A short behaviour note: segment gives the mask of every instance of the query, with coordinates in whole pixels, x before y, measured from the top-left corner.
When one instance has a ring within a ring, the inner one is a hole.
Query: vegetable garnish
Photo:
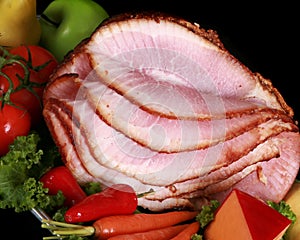
[[[76,180],[69,169],[66,166],[62,165],[63,166],[58,166],[51,169],[43,175],[39,180],[43,183],[43,187],[49,189],[49,194],[52,195],[56,195],[60,190],[64,194],[65,200],[64,204],[69,207],[80,202],[81,201],[86,198],[86,194]]]
[[[183,211],[170,211],[172,212],[158,213],[144,213],[124,215],[119,215],[109,216],[101,218],[93,223],[92,226],[86,226],[59,222],[48,220],[43,220],[42,228],[50,229],[54,234],[61,236],[68,236],[72,235],[81,236],[94,236],[99,239],[106,239],[114,236],[127,234],[131,234],[140,232],[144,232],[168,227],[191,220],[197,215],[197,212]],[[49,237],[44,239],[50,239]]]
[[[37,16],[36,9],[37,7],[36,0],[11,0],[9,1],[0,1],[0,45],[10,47],[18,46],[24,44],[38,44],[41,34],[41,28]]]
[[[216,209],[220,206],[220,202],[216,200],[211,200],[207,205],[203,205],[200,212],[198,213],[196,217],[196,221],[200,223],[199,225],[199,229],[198,233],[193,235],[191,239],[194,240],[201,240],[203,239],[203,235],[202,237],[205,228],[214,218]]]
[[[92,225],[96,228],[95,235],[98,236],[102,236],[102,238],[107,238],[118,235],[140,232],[144,232],[161,228],[172,226],[186,221],[191,220],[197,215],[197,212],[187,211],[170,211],[172,212],[158,213],[144,213],[128,215],[122,215],[105,217],[98,220]]]
[[[116,184],[109,187],[98,193],[90,195],[68,209],[65,215],[65,221],[69,223],[73,223],[93,221],[105,216],[120,214],[132,214],[136,210],[138,202],[137,201],[137,196],[133,188],[126,184]]]
[[[48,139],[48,144],[43,142],[37,133],[32,133],[27,136],[23,136],[17,137],[12,145],[10,145],[10,151],[5,155],[0,158],[0,208],[11,208],[18,212],[27,211],[37,207],[44,209],[51,209],[55,206],[59,206],[64,200],[63,194],[59,193],[53,196],[48,195],[48,190],[43,187],[41,182],[37,180],[45,172],[54,165],[59,155],[56,148],[51,145]]]
[[[267,201],[267,204],[271,207],[276,210],[284,216],[288,218],[288,219],[292,221],[292,223],[296,222],[296,216],[290,207],[285,201],[281,201],[278,203],[273,202],[271,201]]]
[[[1,104],[3,103],[0,99],[0,137],[1,141],[0,146],[0,156],[2,156],[6,154],[9,150],[9,146],[14,140],[17,136],[25,136],[29,133],[31,126],[31,117],[27,110],[23,108],[16,106],[5,104]]]
[[[136,240],[147,239],[152,240],[150,239],[169,240],[174,238],[172,237],[175,237],[187,228],[189,227],[189,224],[179,224],[181,225],[176,225],[168,227],[160,228],[144,232],[140,232],[131,234],[118,235],[113,237],[110,237],[109,240],[125,240],[123,239],[130,240]],[[180,238],[180,240],[190,240],[190,237],[189,239],[185,238]]]
[[[10,49],[9,51],[0,46],[0,99],[2,102],[2,108],[4,104],[17,106],[28,111],[31,117],[32,126],[36,126],[42,122],[42,100],[44,88],[49,79],[50,74],[54,71],[54,69],[58,64],[57,60],[54,57],[48,50],[38,46],[29,45],[27,46],[20,46]]]
[[[203,204],[202,209],[200,212],[196,217],[196,220],[200,223],[201,227],[202,228],[203,228],[214,219],[214,214],[216,209],[219,207],[220,203],[216,200],[211,200],[209,204],[208,205],[204,205]]]
[[[23,58],[24,59],[27,66],[38,74],[38,75],[44,82],[48,81],[50,76],[53,72],[56,67],[57,67],[58,63],[53,54],[51,53],[46,49],[40,46],[36,45],[23,45],[16,47],[9,50],[10,54],[19,56]]]
[[[278,203],[277,203],[271,201],[267,201],[267,204],[271,207],[276,210],[284,216],[288,218],[292,223],[289,228],[296,222],[297,218],[296,214],[293,212],[289,204],[288,204],[283,200]],[[286,239],[287,233],[286,231],[282,238],[283,240]]]
[[[196,221],[197,222],[193,222],[188,225],[188,227],[183,230],[176,236],[171,239],[172,240],[184,240],[186,239],[190,240],[192,236],[196,235],[198,231],[200,228],[200,223]]]

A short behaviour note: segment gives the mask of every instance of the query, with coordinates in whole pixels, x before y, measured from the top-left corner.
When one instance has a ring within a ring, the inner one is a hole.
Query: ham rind
[[[153,150],[161,152],[175,152],[191,150],[202,149],[230,139],[243,133],[272,118],[279,118],[280,114],[283,118],[287,118],[282,111],[275,110],[268,108],[261,108],[246,101],[235,99],[223,99],[223,102],[229,106],[240,106],[245,111],[247,104],[252,111],[240,112],[238,116],[229,118],[225,116],[221,119],[206,119],[202,121],[168,118],[155,113],[149,112],[130,101],[100,81],[98,77],[91,73],[83,80],[77,79],[77,82],[81,82],[80,90],[85,92],[86,98],[93,106],[96,110],[99,117],[117,130],[121,131],[124,135],[129,136],[137,142]],[[214,96],[211,100],[213,103]]]

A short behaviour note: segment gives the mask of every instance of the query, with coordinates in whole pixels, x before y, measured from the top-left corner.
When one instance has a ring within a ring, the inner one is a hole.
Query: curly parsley
[[[10,147],[10,151],[5,155],[0,158],[0,208],[4,209],[7,208],[12,208],[17,212],[23,212],[35,207],[39,207],[45,209],[61,203],[63,198],[62,194],[51,196],[47,194],[48,189],[43,188],[42,183],[37,180],[48,169],[52,167],[56,159],[59,155],[54,146],[55,145],[48,144],[48,149],[41,149],[42,142],[39,135],[36,133],[32,133],[27,136],[21,136],[16,138],[14,142]]]

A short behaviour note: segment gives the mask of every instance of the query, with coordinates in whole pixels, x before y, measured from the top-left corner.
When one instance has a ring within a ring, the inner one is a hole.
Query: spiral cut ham
[[[137,193],[152,192],[139,198],[139,205],[153,211],[158,211],[174,208],[189,208],[198,209],[210,199],[217,199],[222,202],[232,188],[237,188],[263,200],[281,201],[296,178],[300,163],[300,138],[298,126],[293,118],[293,111],[270,81],[259,74],[251,71],[226,50],[215,31],[202,29],[198,25],[179,18],[158,14],[139,13],[141,14],[124,14],[110,18],[99,26],[90,38],[83,41],[69,54],[52,75],[44,94],[44,117],[55,142],[59,148],[64,162],[81,184],[92,181],[98,181],[107,186],[117,183],[130,184]]]

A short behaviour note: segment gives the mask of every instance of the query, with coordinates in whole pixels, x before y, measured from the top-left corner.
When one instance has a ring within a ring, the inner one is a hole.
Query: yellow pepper
[[[33,45],[38,44],[41,34],[41,28],[39,22],[37,18],[36,9],[36,0],[0,0],[0,45],[6,47],[15,47],[24,44],[31,44]]]

